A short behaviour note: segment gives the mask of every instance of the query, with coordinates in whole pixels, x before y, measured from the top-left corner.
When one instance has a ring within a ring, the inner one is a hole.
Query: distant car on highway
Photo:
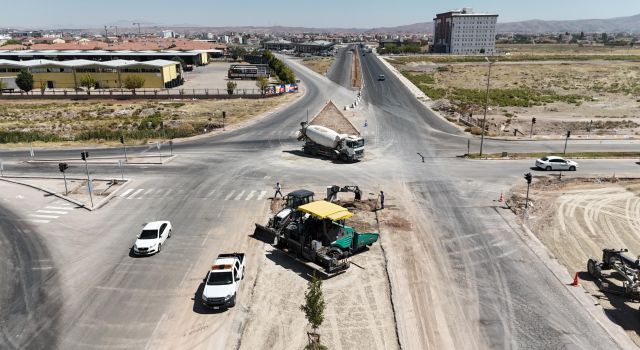
[[[133,247],[134,254],[139,255],[149,255],[161,252],[161,247],[171,235],[172,229],[172,224],[168,221],[156,221],[154,222],[150,222],[146,224],[140,234],[137,235],[137,239]]]
[[[570,160],[566,160],[563,158],[556,156],[547,156],[536,160],[535,166],[548,171],[553,170],[561,170],[576,171],[578,167],[578,163],[574,161]]]
[[[385,76],[386,75],[382,74],[378,76],[378,80],[380,81],[384,81],[385,80]]]

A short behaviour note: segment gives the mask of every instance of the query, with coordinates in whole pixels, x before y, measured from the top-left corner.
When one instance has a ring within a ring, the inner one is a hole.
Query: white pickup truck
[[[204,281],[205,285],[202,295],[202,301],[204,305],[216,309],[233,307],[236,303],[237,293],[241,281],[244,277],[244,253],[231,253],[229,254],[220,254],[214,262]]]

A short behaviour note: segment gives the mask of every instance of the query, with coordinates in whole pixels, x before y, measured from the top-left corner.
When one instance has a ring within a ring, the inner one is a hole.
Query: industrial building
[[[482,54],[491,55],[495,53],[495,45],[497,14],[476,13],[470,8],[465,8],[461,10],[456,10],[445,13],[437,14],[434,20],[434,37],[432,49],[432,53],[439,53],[462,54],[468,55],[475,54]]]
[[[86,60],[53,61],[47,60],[13,61],[0,59],[0,77],[15,77],[22,70],[28,70],[33,76],[35,89],[45,88],[50,89],[76,89],[81,87],[81,81],[87,74],[97,81],[97,88],[125,88],[124,82],[129,75],[141,76],[144,80],[144,88],[171,88],[182,84],[183,80],[180,63],[167,60],[155,60],[142,62],[127,60],[116,60],[101,62]]]
[[[171,60],[175,58],[179,58],[187,64],[198,66],[207,65],[211,58],[222,56],[224,52],[218,49],[209,49],[205,50],[190,50],[186,51],[178,50],[164,50],[160,51],[150,50],[141,51],[131,50],[116,50],[112,51],[104,50],[0,50],[0,59],[17,61],[34,60],[38,59],[60,61],[84,59],[84,60],[99,61],[124,60],[144,61],[157,60]]]

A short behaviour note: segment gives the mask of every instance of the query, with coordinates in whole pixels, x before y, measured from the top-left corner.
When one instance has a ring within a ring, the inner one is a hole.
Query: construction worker
[[[277,182],[275,187],[276,191],[274,195],[274,199],[276,199],[278,194],[283,198],[283,196],[281,190],[281,186],[279,182]]]
[[[381,208],[379,209],[384,209],[384,192],[382,191],[380,191],[380,200]]]

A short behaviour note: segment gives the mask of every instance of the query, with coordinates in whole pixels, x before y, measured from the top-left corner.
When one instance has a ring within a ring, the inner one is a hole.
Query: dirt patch
[[[352,70],[351,81],[353,90],[354,89],[361,89],[362,85],[362,75],[361,71],[360,58],[358,54],[358,51],[354,49],[355,50],[351,50],[352,52],[352,66],[351,64]]]
[[[361,134],[355,127],[344,115],[331,100],[325,106],[310,122],[311,125],[320,125],[331,129],[340,134],[359,135]]]
[[[390,291],[385,268],[386,264],[380,244],[376,243],[367,250],[350,258],[351,266],[346,272],[323,282],[323,289],[326,305],[324,324],[320,327],[321,341],[331,349],[398,349],[393,311],[390,302]],[[311,272],[303,266],[269,245],[265,245],[265,257],[258,268],[260,271],[254,288],[251,308],[248,310],[247,323],[244,328],[240,349],[301,349],[306,345],[307,339],[306,332],[310,330],[299,306],[303,304],[308,276]],[[348,200],[338,202],[349,209],[356,215],[346,223],[364,232],[375,232],[375,213],[370,210],[371,201],[355,202]]]
[[[317,73],[322,75],[326,75],[327,71],[334,61],[336,59],[333,57],[325,57],[321,58],[306,58],[299,62],[303,65]]]
[[[389,218],[385,220],[385,224],[390,227],[396,229],[403,231],[407,231],[411,230],[412,226],[410,222],[404,218],[393,215]]]
[[[589,276],[586,267],[587,260],[592,257],[601,258],[603,248],[627,248],[632,255],[640,253],[640,195],[640,180],[599,179],[577,179],[561,182],[551,178],[545,178],[534,182],[530,195],[533,200],[533,206],[525,216],[522,209],[525,188],[520,187],[513,190],[509,201],[524,222],[555,256],[572,274],[577,272],[581,280],[581,285],[596,299],[611,319],[622,327],[634,342],[640,346],[640,321],[638,317],[638,303],[622,296],[602,292]]]

